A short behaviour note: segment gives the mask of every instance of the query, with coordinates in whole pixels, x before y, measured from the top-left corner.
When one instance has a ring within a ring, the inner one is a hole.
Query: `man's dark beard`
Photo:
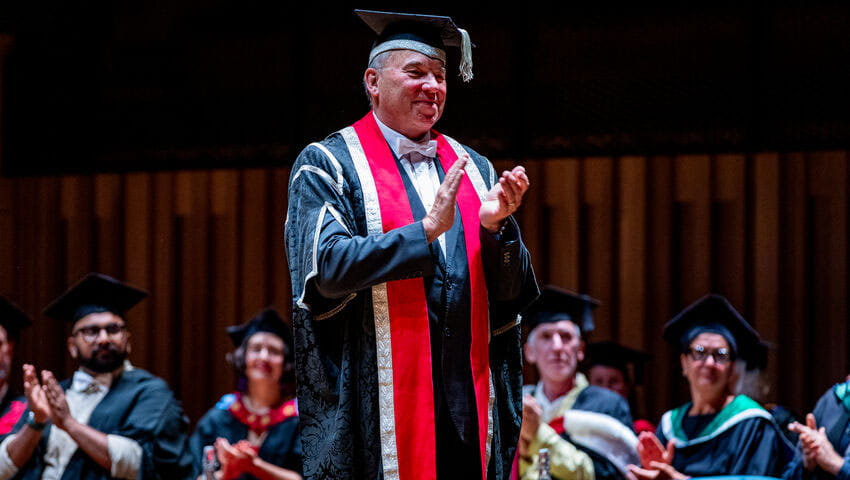
[[[90,357],[81,359],[81,366],[94,372],[99,373],[108,373],[113,371],[120,367],[124,362],[128,355],[127,350],[121,351],[113,345],[108,345],[96,347],[92,352]]]

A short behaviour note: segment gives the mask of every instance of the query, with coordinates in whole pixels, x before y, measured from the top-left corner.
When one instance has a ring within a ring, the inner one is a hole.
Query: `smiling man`
[[[536,385],[529,385],[523,388],[523,419],[519,451],[519,473],[523,479],[536,479],[538,453],[541,448],[549,449],[552,478],[573,479],[620,479],[626,477],[626,465],[637,458],[637,438],[631,430],[632,420],[628,405],[624,398],[606,389],[589,385],[585,376],[577,370],[584,358],[585,348],[583,335],[593,330],[592,310],[600,303],[591,297],[552,286],[546,286],[539,300],[523,313],[524,320],[531,328],[524,348],[525,360],[537,368],[540,379]]]
[[[368,478],[372,479],[505,478],[512,458],[520,422],[520,362],[517,312],[536,297],[537,289],[528,255],[513,217],[530,183],[521,165],[499,175],[485,157],[432,129],[444,112],[447,89],[446,46],[460,46],[462,76],[471,79],[471,47],[468,36],[448,18],[362,11],[356,12],[378,35],[362,80],[372,108],[361,120],[304,149],[294,164],[290,180],[286,240],[293,290],[293,319],[305,478]]]
[[[33,479],[86,479],[185,478],[192,472],[186,433],[187,423],[180,406],[164,381],[141,369],[135,368],[126,360],[130,350],[130,336],[124,318],[126,312],[146,297],[147,293],[103,275],[92,273],[73,286],[45,309],[45,314],[58,320],[72,323],[71,335],[67,340],[68,351],[80,366],[72,378],[59,383],[51,371],[43,370],[39,379],[34,365],[24,365],[24,390],[29,404],[28,421],[0,444],[0,478]]]

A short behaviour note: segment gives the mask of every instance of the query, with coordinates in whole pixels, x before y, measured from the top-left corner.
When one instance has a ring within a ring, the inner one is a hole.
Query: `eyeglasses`
[[[104,326],[93,326],[83,327],[75,331],[72,335],[81,335],[85,341],[91,343],[96,341],[102,330],[106,332],[108,337],[114,339],[122,337],[126,330],[126,326],[114,323]]]
[[[688,352],[693,361],[704,362],[710,357],[712,357],[715,363],[719,365],[724,365],[728,363],[732,360],[732,353],[726,348],[721,348],[713,350],[709,350],[701,345],[697,345],[688,349]]]

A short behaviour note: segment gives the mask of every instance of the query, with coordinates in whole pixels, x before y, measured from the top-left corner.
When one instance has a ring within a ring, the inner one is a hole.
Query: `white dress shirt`
[[[423,140],[416,142],[385,125],[375,116],[376,121],[385,139],[405,170],[413,185],[424,207],[426,214],[430,211],[434,203],[437,191],[441,183],[439,177],[435,163],[436,157],[436,140],[430,140],[430,132],[426,133]],[[418,144],[428,151],[432,156],[426,156],[416,152],[405,153],[409,143]],[[446,253],[445,240],[445,232],[438,237],[439,245],[445,258]]]

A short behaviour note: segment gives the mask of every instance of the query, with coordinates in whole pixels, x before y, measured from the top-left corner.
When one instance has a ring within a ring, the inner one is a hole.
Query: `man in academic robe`
[[[800,436],[798,447],[794,460],[790,462],[783,474],[784,480],[801,480],[805,479],[822,480],[850,480],[850,375],[848,379],[835,385],[824,393],[817,403],[813,413],[808,414],[805,425],[794,422],[788,428]]]
[[[33,365],[24,365],[24,390],[29,403],[28,418],[16,432],[0,443],[0,478],[39,479],[133,479],[137,478],[174,479],[187,478],[191,471],[191,458],[188,450],[186,433],[188,424],[181,407],[164,381],[141,369],[133,367],[126,359],[130,349],[130,336],[124,319],[126,311],[146,297],[146,293],[107,276],[92,273],[70,288],[45,309],[46,315],[73,326],[67,342],[68,350],[79,366],[73,377],[59,383],[51,371],[41,370],[40,379]]]
[[[11,388],[8,382],[14,355],[14,349],[20,337],[20,331],[31,324],[29,317],[16,305],[5,297],[0,297],[0,440],[10,433],[21,418],[26,408],[26,398],[15,390]]]
[[[526,361],[537,368],[541,380],[536,384],[523,387],[523,419],[519,451],[519,476],[524,479],[537,479],[538,452],[544,448],[549,449],[552,478],[562,479],[620,479],[625,477],[626,465],[637,458],[637,438],[632,431],[632,418],[627,401],[621,396],[607,389],[590,385],[578,368],[584,357],[584,342],[582,336],[593,329],[592,310],[599,305],[598,301],[586,295],[576,293],[553,286],[546,286],[540,297],[523,315],[523,319],[531,328],[524,349]]]
[[[521,364],[517,313],[538,294],[529,258],[513,217],[530,183],[522,166],[497,175],[488,159],[431,128],[443,113],[446,91],[446,46],[461,46],[461,71],[471,78],[471,47],[467,33],[457,28],[450,18],[358,11],[361,18],[379,35],[362,79],[373,109],[358,122],[306,147],[294,164],[290,178],[286,244],[293,289],[293,323],[305,478],[429,479],[434,478],[504,478],[508,474],[520,423]]]

